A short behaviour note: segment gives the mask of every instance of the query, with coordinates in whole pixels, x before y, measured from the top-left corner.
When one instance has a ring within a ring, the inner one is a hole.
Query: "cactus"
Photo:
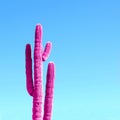
[[[42,42],[42,27],[39,23],[38,25],[36,25],[35,33],[35,37],[34,54],[34,79],[33,81],[32,72],[32,62],[31,51],[31,47],[29,43],[28,45],[27,43],[25,52],[26,56],[26,87],[29,94],[29,95],[33,97],[33,101],[32,116],[32,120],[51,120],[52,110],[53,99],[54,85],[54,79],[55,75],[54,71],[54,63],[52,62],[51,61],[48,65],[46,79],[46,90],[44,104],[44,114],[42,108],[43,102],[42,98],[43,98],[42,78],[43,74],[42,69],[43,65],[43,61],[47,60],[47,59],[49,56],[51,49],[52,45],[51,42],[47,42],[44,50],[43,51]]]

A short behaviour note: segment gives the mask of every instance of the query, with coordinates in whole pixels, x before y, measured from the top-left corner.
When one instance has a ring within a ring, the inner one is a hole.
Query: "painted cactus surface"
[[[42,111],[43,101],[43,93],[42,80],[43,72],[42,67],[43,69],[43,63],[49,56],[51,50],[52,44],[51,42],[47,42],[44,50],[43,51],[42,40],[42,27],[39,23],[37,26],[36,24],[35,35],[34,53],[34,79],[33,81],[32,72],[32,64],[31,49],[31,45],[29,44],[26,45],[26,51],[25,49],[26,59],[26,84],[27,90],[29,94],[29,95],[33,97],[33,105],[32,112],[33,112],[32,116],[32,120],[51,120],[52,110],[53,99],[54,85],[55,71],[55,67],[53,62],[50,62],[48,65],[46,79],[46,89],[44,103],[44,112]]]

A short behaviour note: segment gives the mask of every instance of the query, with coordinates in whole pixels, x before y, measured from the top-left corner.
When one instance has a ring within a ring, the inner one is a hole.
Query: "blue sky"
[[[51,54],[49,58],[44,64],[44,86],[45,84],[45,77],[46,73],[47,65],[49,61],[54,61],[56,65],[56,70],[55,91],[54,98],[53,115],[52,120],[120,120],[120,6],[119,8],[120,2],[119,0],[58,0],[40,0],[30,1],[26,0],[17,1],[13,0],[9,1],[5,0],[4,1],[0,0],[0,57],[1,55],[0,64],[0,120],[31,120],[32,99],[26,91],[25,84],[25,47],[26,43],[30,43],[33,50],[34,42],[34,31],[36,23],[41,23],[43,27],[43,46],[49,39],[53,44],[53,48]]]

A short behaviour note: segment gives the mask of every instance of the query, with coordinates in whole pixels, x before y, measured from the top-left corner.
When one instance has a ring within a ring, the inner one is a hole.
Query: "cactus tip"
[[[38,23],[36,26],[36,29],[42,29],[42,25]]]
[[[52,62],[52,61],[48,63],[48,70],[51,70],[53,73],[54,74],[55,67],[54,62]]]
[[[54,62],[52,61],[50,61],[48,65],[54,65]]]
[[[26,48],[30,48],[32,46],[30,44],[26,44]]]

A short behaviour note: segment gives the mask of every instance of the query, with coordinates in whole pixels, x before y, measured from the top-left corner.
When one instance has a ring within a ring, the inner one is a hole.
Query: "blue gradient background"
[[[48,62],[53,60],[56,65],[56,75],[54,101],[53,112],[53,116],[52,120],[120,120],[120,1],[118,0],[33,0],[23,0],[19,1],[11,0],[9,1],[5,0],[1,0],[0,3],[0,120],[31,120],[32,98],[28,94],[25,87],[26,86],[25,79],[25,44],[30,42],[33,50],[34,42],[34,31],[36,23],[41,23],[43,26],[43,46],[49,40],[53,42],[53,47],[50,58],[44,63],[44,86],[45,84],[45,78],[47,67]]]

